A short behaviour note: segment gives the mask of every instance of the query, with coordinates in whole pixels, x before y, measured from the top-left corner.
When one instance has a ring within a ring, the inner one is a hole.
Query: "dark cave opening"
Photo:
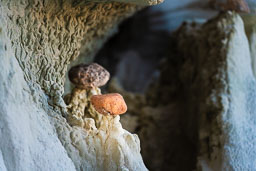
[[[162,24],[165,25],[164,13],[150,8],[146,8],[122,23],[119,28],[119,32],[110,39],[97,54],[94,61],[105,67],[111,74],[111,79],[108,85],[103,91],[108,92],[117,92],[123,95],[128,106],[128,112],[121,116],[121,122],[124,128],[133,133],[138,134],[141,141],[141,150],[144,162],[149,170],[163,170],[186,171],[196,169],[196,161],[197,145],[194,137],[197,137],[195,124],[190,124],[186,115],[186,92],[178,71],[182,69],[184,60],[176,49],[176,40],[175,33],[171,33],[167,30],[155,29]]]
[[[117,77],[125,89],[125,90],[133,92],[142,93],[145,91],[150,82],[152,77],[157,74],[157,68],[160,62],[166,55],[166,49],[168,49],[170,36],[169,32],[162,30],[155,30],[155,26],[165,21],[161,18],[164,14],[160,11],[152,12],[149,7],[137,13],[135,16],[134,16],[126,20],[120,25],[118,34],[112,37],[97,54],[94,61],[105,67],[111,74],[113,76]]]

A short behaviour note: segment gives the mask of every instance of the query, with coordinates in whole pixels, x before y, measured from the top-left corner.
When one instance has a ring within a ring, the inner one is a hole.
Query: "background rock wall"
[[[128,115],[121,117],[121,121],[126,129],[137,133],[141,139],[142,145],[142,153],[146,166],[151,170],[233,170],[254,169],[254,151],[254,138],[253,131],[255,126],[254,121],[254,77],[252,73],[254,54],[254,31],[253,16],[244,15],[243,18],[248,18],[249,23],[244,24],[241,18],[238,14],[227,12],[220,15],[204,24],[189,23],[185,23],[169,37],[165,37],[170,41],[166,58],[160,62],[159,69],[159,76],[154,78],[150,86],[146,89],[144,94],[132,92],[128,90],[123,85],[118,72],[117,78],[113,79],[109,87],[110,92],[120,91],[123,94],[129,106]],[[245,32],[244,26],[246,27],[247,33],[250,43],[249,45]]]
[[[254,116],[255,111],[254,107],[255,101],[255,79],[253,75],[251,64],[251,56],[248,41],[246,36],[242,19],[236,14],[228,12],[229,13],[222,14],[218,17],[204,25],[199,29],[191,34],[191,28],[185,26],[185,31],[181,29],[180,32],[185,32],[185,37],[182,33],[180,39],[189,39],[192,41],[181,41],[179,48],[184,52],[184,56],[188,59],[184,66],[197,66],[186,71],[186,67],[184,67],[185,75],[192,77],[191,81],[186,83],[189,94],[189,102],[188,107],[191,116],[198,118],[199,137],[198,166],[203,170],[211,169],[212,170],[251,170],[255,169],[254,143],[255,141],[254,131],[255,127]],[[197,42],[192,44],[191,42]]]

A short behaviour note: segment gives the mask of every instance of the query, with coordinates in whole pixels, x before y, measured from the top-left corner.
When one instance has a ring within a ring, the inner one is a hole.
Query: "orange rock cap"
[[[92,105],[94,106],[95,110],[102,114],[107,115],[105,114],[117,115],[124,114],[127,110],[127,106],[123,98],[120,94],[116,93],[109,93],[111,94],[97,95],[93,95],[91,98]]]

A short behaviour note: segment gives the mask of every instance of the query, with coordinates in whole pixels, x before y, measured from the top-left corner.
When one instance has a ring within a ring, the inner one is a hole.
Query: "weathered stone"
[[[246,1],[247,0],[228,0],[226,8],[228,10],[233,10],[239,12],[246,12],[246,13],[250,12],[250,10]]]
[[[177,39],[179,42],[178,48],[186,61],[182,68],[183,72],[181,79],[185,86],[187,94],[187,117],[194,120],[197,117],[198,137],[198,170],[255,170],[256,152],[255,146],[256,138],[255,133],[256,125],[255,127],[256,82],[253,75],[251,57],[248,40],[245,33],[244,24],[240,16],[234,12],[227,12],[220,15],[202,26],[197,28],[185,25],[179,31]],[[187,133],[192,132],[188,126]]]
[[[91,97],[91,101],[93,105],[96,110],[97,111],[102,114],[107,115],[107,114],[116,115],[124,114],[127,110],[127,106],[123,98],[120,94],[116,93],[110,93],[112,94],[99,95],[95,95]]]
[[[117,30],[117,25],[125,18],[129,16],[142,7],[137,5],[118,2],[112,2],[45,0],[2,0],[0,4],[1,15],[0,41],[1,70],[0,75],[0,140],[0,170],[117,170],[147,170],[140,155],[140,147],[138,137],[124,130],[119,121],[119,117],[106,117],[99,119],[97,115],[93,117],[87,113],[87,117],[74,123],[80,126],[71,126],[63,116],[72,111],[80,110],[85,106],[74,102],[82,103],[88,100],[79,97],[84,92],[75,93],[69,97],[69,102],[73,101],[77,107],[73,106],[68,111],[63,99],[65,77],[69,64],[76,59],[81,50],[85,57],[93,56],[107,39],[111,35]],[[95,129],[95,124],[99,121],[101,130]],[[87,123],[86,126],[80,123]]]
[[[226,11],[230,10],[238,12],[247,13],[251,12],[250,11],[250,10],[246,1],[247,0],[227,0],[227,2],[225,3],[219,3],[218,0],[210,0],[210,5],[215,7],[217,9]]]
[[[72,67],[69,72],[69,78],[72,83],[76,85],[75,86],[79,88],[86,89],[96,87],[100,87],[106,84],[110,77],[110,73],[104,68],[98,64],[97,63],[94,63],[90,64],[82,64]]]

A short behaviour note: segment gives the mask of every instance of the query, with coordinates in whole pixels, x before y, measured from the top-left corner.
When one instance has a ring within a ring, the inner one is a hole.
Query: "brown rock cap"
[[[246,1],[247,0],[227,0],[226,10],[233,10],[237,12],[242,12],[249,13],[250,11],[250,10]]]
[[[123,98],[120,94],[116,93],[109,93],[111,94],[99,95],[93,95],[91,98],[92,105],[94,106],[95,110],[102,114],[107,115],[105,114],[117,115],[124,114],[127,110],[127,106]]]
[[[85,89],[95,87],[100,87],[106,84],[110,77],[110,73],[104,68],[98,64],[97,63],[93,63],[91,64],[80,64],[75,66],[71,68],[68,74],[69,78],[69,80],[79,88]]]

